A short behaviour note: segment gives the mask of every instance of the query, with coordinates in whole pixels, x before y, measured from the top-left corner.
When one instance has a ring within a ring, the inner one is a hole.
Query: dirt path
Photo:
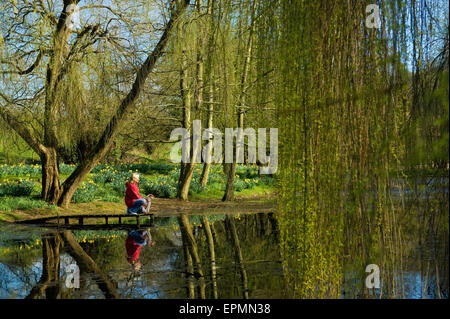
[[[239,212],[244,213],[271,212],[275,212],[275,202],[273,197],[250,197],[248,198],[242,198],[232,202],[224,202],[215,199],[209,200],[183,202],[176,199],[171,199],[157,198],[153,200],[150,212],[155,214],[155,216],[168,216],[182,213],[193,214],[218,214],[235,213]],[[122,203],[101,202],[98,201],[89,203],[70,204],[68,208],[39,208],[27,210],[22,210],[4,211],[0,212],[4,221],[11,222],[44,217],[72,215],[113,214],[124,214],[126,211],[126,206]]]

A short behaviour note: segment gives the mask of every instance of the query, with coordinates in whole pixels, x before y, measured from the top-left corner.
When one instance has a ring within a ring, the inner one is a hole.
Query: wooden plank
[[[124,224],[120,225],[116,224],[111,224],[107,225],[103,224],[94,224],[80,225],[77,223],[71,223],[73,224],[65,225],[49,224],[44,227],[53,228],[65,229],[76,230],[129,230],[136,229],[136,225],[134,224]]]
[[[135,217],[139,220],[141,216],[147,216],[153,218],[154,214],[150,214],[146,213],[146,214],[135,215],[125,214],[103,214],[99,215],[91,214],[83,214],[60,216],[56,216],[40,218],[31,219],[18,221],[14,223],[27,224],[42,224],[63,218],[65,223],[66,224],[70,224],[69,220],[73,218],[73,219],[77,219],[83,223],[83,218],[94,218],[99,219],[104,218],[109,221],[109,218],[113,218],[118,217],[121,224],[122,220],[122,217]]]

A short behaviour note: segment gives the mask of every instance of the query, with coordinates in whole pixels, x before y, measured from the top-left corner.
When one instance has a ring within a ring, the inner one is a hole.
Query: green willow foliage
[[[346,256],[357,251],[360,255],[358,268],[363,275],[365,267],[376,259],[379,246],[384,251],[385,269],[392,274],[401,240],[394,212],[401,205],[391,197],[392,185],[414,179],[415,175],[408,175],[413,164],[429,168],[440,166],[448,171],[448,152],[441,155],[440,162],[429,158],[421,163],[411,150],[417,141],[430,142],[448,138],[448,103],[447,108],[447,124],[437,121],[443,115],[445,120],[445,103],[434,98],[435,110],[426,115],[436,121],[432,131],[424,125],[425,115],[410,117],[418,103],[415,97],[425,95],[424,88],[432,92],[432,88],[419,84],[417,73],[424,79],[430,78],[437,68],[421,66],[410,71],[408,67],[411,46],[418,50],[419,45],[414,38],[408,37],[411,27],[404,21],[409,18],[413,21],[422,8],[406,1],[379,1],[381,25],[379,29],[366,27],[365,10],[370,1],[298,1],[281,0],[279,11],[279,37],[273,40],[280,50],[273,57],[278,63],[279,86],[277,96],[280,138],[278,215],[281,237],[281,250],[287,282],[297,298],[340,298]],[[448,43],[444,59],[443,68],[448,70]],[[448,98],[448,91],[436,93]],[[432,32],[425,28],[423,32]]]

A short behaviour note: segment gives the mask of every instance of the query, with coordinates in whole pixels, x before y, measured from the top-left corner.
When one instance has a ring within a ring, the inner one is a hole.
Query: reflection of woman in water
[[[151,247],[154,246],[155,243],[151,238],[150,232],[146,230],[132,230],[128,232],[125,245],[127,253],[127,260],[132,266],[134,271],[139,271],[142,265],[139,260],[140,252],[141,247],[147,245]]]
[[[137,183],[139,182],[140,178],[139,174],[133,173],[130,177],[126,184],[125,202],[127,206],[127,214],[138,214],[147,213],[149,210],[151,205],[151,201],[154,197],[151,193],[145,198],[140,195],[139,190]]]

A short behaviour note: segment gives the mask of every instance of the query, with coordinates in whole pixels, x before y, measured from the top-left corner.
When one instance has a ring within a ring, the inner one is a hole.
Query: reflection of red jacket
[[[129,261],[134,261],[138,259],[140,254],[140,250],[142,246],[143,245],[140,245],[136,244],[135,240],[130,236],[128,236],[126,240],[126,244],[127,258]]]
[[[137,184],[135,183],[131,183],[127,182],[126,185],[125,202],[128,208],[131,208],[133,205],[135,200],[144,198],[139,194],[139,190]]]

